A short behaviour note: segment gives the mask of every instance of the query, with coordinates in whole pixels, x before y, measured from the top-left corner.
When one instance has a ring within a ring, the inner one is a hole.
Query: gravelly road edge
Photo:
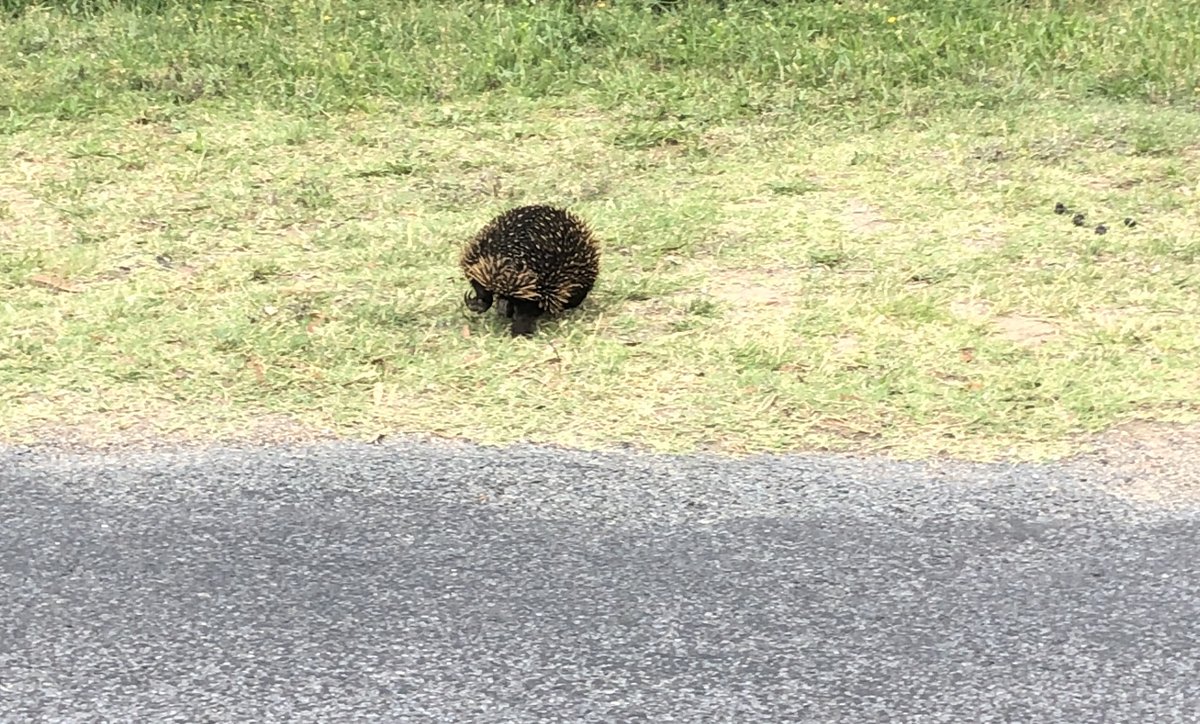
[[[68,481],[72,494],[220,496],[229,490],[270,490],[274,474],[292,474],[299,480],[327,469],[345,472],[346,465],[372,484],[360,486],[360,493],[414,494],[431,491],[470,505],[483,505],[494,511],[570,520],[591,519],[635,525],[641,520],[715,521],[750,516],[789,517],[833,508],[919,520],[928,514],[974,518],[982,514],[978,492],[988,490],[1004,499],[1019,499],[1025,507],[1063,515],[1088,515],[1102,499],[1109,514],[1126,508],[1129,515],[1193,515],[1200,510],[1200,471],[1194,476],[1174,460],[1162,462],[1163,448],[1141,450],[1126,444],[1120,451],[1100,452],[1057,463],[977,463],[948,460],[908,461],[834,454],[757,455],[737,459],[708,454],[672,455],[624,451],[597,452],[533,445],[490,447],[445,440],[391,438],[379,444],[343,441],[266,445],[245,444],[102,451],[0,445],[0,471],[35,468]],[[174,473],[205,465],[206,480],[193,482]],[[389,485],[388,475],[399,468],[409,472],[405,480]],[[1196,491],[1179,492],[1181,478],[1194,483]],[[314,494],[323,487],[315,481],[308,486]],[[572,470],[569,481],[561,479],[566,468]],[[255,470],[272,473],[255,478]],[[1158,483],[1160,495],[1149,494]]]

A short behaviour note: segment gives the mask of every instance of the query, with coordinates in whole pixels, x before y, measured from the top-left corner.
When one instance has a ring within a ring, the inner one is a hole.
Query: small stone
[[[1123,222],[1126,227],[1132,227],[1136,226],[1137,222],[1130,217],[1126,217]]]
[[[1054,210],[1056,214],[1061,215],[1068,213],[1068,209],[1062,202],[1057,202],[1055,205]]]
[[[1083,226],[1085,223],[1085,215],[1082,213],[1077,213],[1073,216],[1072,221],[1075,226]]]
[[[1104,224],[1099,224],[1095,229],[1095,233],[1098,235],[1102,235],[1107,233],[1107,228]]]

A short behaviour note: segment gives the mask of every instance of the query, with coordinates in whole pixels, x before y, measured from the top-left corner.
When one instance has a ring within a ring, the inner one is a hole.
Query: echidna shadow
[[[599,273],[599,246],[587,224],[572,212],[551,206],[538,204],[513,208],[493,218],[465,245],[458,263],[473,289],[464,295],[465,305],[470,311],[481,314],[487,311],[495,301],[500,312],[510,319],[512,337],[533,335],[539,317],[559,314],[579,306],[592,290]]]

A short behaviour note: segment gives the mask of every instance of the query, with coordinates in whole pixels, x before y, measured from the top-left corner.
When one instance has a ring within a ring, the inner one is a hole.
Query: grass
[[[695,4],[660,13],[632,4],[323,2],[293,6],[239,3],[33,7],[0,0],[11,16],[0,36],[0,330],[0,440],[22,440],[74,430],[95,441],[141,434],[195,437],[274,434],[281,422],[353,436],[418,431],[495,443],[524,439],[592,447],[628,442],[663,450],[884,450],[900,456],[1037,457],[1067,453],[1078,438],[1129,418],[1194,419],[1200,400],[1200,234],[1200,117],[1195,115],[1200,3],[971,3]],[[566,204],[589,219],[605,243],[601,284],[581,309],[515,342],[493,313],[479,318],[463,311],[457,246],[497,211],[534,200]],[[1087,215],[1082,228],[1052,210],[1059,201]]]

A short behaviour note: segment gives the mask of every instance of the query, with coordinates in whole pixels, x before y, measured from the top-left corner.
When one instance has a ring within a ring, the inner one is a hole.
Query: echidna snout
[[[580,305],[592,290],[599,272],[599,247],[586,223],[569,211],[545,205],[531,205],[513,208],[495,217],[465,245],[459,260],[461,267],[473,290],[464,295],[464,304],[474,313],[485,313],[495,302],[501,312],[511,320],[512,336],[532,335],[538,318],[546,314],[557,314]]]
[[[488,290],[482,287],[479,283],[472,280],[471,283],[473,288],[464,294],[464,302],[466,307],[474,313],[481,314],[487,311],[493,305],[493,294]]]
[[[466,292],[464,295],[465,306],[471,311],[478,314],[484,313],[490,308],[491,304],[472,292]]]

